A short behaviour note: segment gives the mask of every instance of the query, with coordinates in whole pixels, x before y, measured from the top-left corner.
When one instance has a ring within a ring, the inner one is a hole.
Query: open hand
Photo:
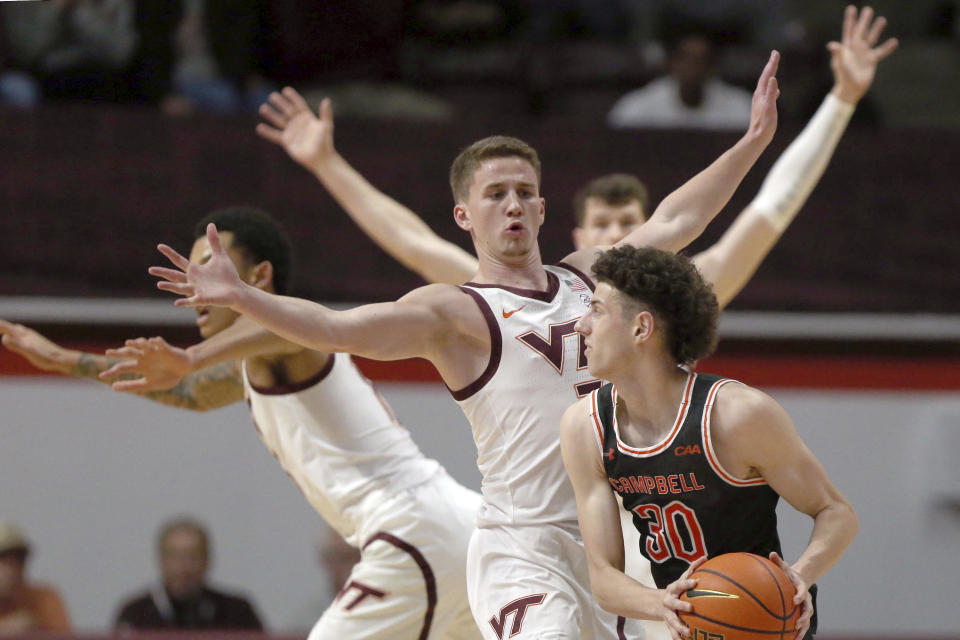
[[[877,63],[891,54],[898,47],[898,39],[889,37],[882,45],[876,45],[887,22],[881,15],[874,20],[874,10],[869,6],[862,8],[859,12],[855,6],[851,5],[845,9],[841,42],[831,41],[826,45],[831,54],[831,67],[835,80],[834,94],[846,102],[854,104],[864,95],[871,85],[875,75]]]
[[[69,366],[64,357],[67,351],[34,330],[21,324],[15,324],[4,320],[0,320],[0,334],[3,346],[27,359],[31,364],[41,370],[62,373],[66,373]]]
[[[762,72],[752,98],[750,123],[748,133],[758,139],[765,145],[771,141],[777,128],[778,117],[777,110],[777,100],[780,94],[776,74],[780,59],[780,53],[774,50],[771,55]]]
[[[281,93],[273,92],[259,110],[260,115],[267,122],[258,124],[256,130],[261,137],[284,148],[291,158],[311,172],[316,173],[322,168],[324,162],[335,153],[333,141],[333,111],[329,98],[322,100],[318,117],[312,113],[304,98],[293,88],[285,87]]]
[[[158,245],[158,249],[177,269],[155,266],[148,268],[149,274],[162,278],[157,284],[157,288],[174,293],[183,297],[175,301],[175,306],[202,306],[207,305],[228,307],[236,302],[244,286],[232,261],[221,244],[219,235],[214,224],[210,223],[206,230],[206,235],[211,251],[210,259],[202,264],[191,263],[188,259],[172,248],[164,244]]]
[[[109,369],[100,373],[99,378],[104,381],[117,380],[111,384],[115,391],[137,392],[163,391],[172,388],[186,375],[192,372],[192,362],[186,350],[172,346],[160,337],[148,338],[127,339],[123,347],[105,351],[107,356],[124,358]],[[133,379],[116,380],[119,376],[139,375]]]

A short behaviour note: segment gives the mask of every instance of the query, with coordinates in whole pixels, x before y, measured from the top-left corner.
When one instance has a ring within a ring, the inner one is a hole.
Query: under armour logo
[[[506,618],[511,613],[515,614],[508,638],[520,633],[527,608],[531,606],[540,605],[545,598],[546,594],[540,593],[519,598],[509,603],[501,609],[498,616],[491,617],[489,622],[500,640],[503,640],[503,634],[506,624]]]
[[[613,461],[615,456],[615,451],[612,447],[606,452],[606,456],[608,460]]]

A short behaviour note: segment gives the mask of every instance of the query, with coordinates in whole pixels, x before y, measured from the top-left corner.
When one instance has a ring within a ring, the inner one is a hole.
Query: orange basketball
[[[796,623],[802,608],[792,603],[796,592],[790,579],[779,566],[767,558],[749,553],[730,553],[711,558],[690,576],[697,579],[697,586],[681,595],[681,599],[690,603],[694,610],[679,616],[691,630],[690,640],[788,640],[796,636]]]

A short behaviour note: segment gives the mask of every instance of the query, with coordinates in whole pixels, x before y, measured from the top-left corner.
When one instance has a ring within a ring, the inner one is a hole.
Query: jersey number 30
[[[692,563],[707,553],[702,531],[694,511],[682,503],[675,501],[662,508],[655,504],[641,505],[633,508],[633,512],[640,518],[647,522],[647,534],[645,538],[645,546],[647,554],[651,561],[661,563],[672,557]]]

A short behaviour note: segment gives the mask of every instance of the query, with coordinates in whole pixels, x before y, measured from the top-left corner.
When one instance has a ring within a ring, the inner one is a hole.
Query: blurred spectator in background
[[[576,40],[602,44],[625,43],[630,35],[631,23],[625,0],[523,0],[520,4],[525,10],[526,18],[521,29],[523,70],[522,85],[528,106],[533,114],[545,114],[550,100],[550,92],[563,87],[564,68],[576,65],[577,51],[564,53],[563,43]],[[588,68],[599,76],[603,75],[603,61],[587,48],[579,56],[591,58]]]
[[[124,603],[115,619],[115,628],[119,630],[142,629],[239,629],[262,630],[262,625],[250,602],[242,597],[211,589],[206,582],[210,561],[210,540],[205,528],[194,519],[180,518],[164,523],[158,537],[158,559],[161,576],[160,584]]]
[[[214,3],[203,0],[168,0],[164,2],[138,3],[136,21],[141,40],[130,75],[131,91],[138,100],[158,103],[167,114],[182,115],[198,110],[224,113],[256,110],[273,88],[263,75],[266,25],[267,21],[263,4],[258,0],[220,0]]]
[[[6,47],[6,70],[0,81],[0,100],[22,107],[34,106],[44,99],[80,99],[116,101],[126,99],[125,72],[132,58],[137,42],[137,34],[134,25],[134,6],[132,0],[51,0],[47,2],[6,2],[1,4],[3,36]]]
[[[30,546],[23,532],[12,523],[0,522],[0,635],[17,635],[36,631],[69,632],[70,626],[67,611],[58,593],[51,587],[30,584],[26,578],[26,566],[30,551]]]
[[[692,128],[741,130],[748,127],[752,97],[749,91],[728,84],[715,75],[716,49],[711,37],[706,31],[691,31],[669,39],[665,43],[667,47],[666,75],[653,80],[643,87],[627,94],[616,102],[607,117],[608,125],[615,128]]]
[[[317,620],[340,595],[349,578],[354,565],[360,561],[360,553],[357,548],[348,544],[341,535],[332,528],[327,527],[318,540],[316,557],[318,565],[326,577],[325,589],[320,594],[312,595],[311,599],[298,607],[288,628],[298,630],[309,630],[315,625]]]

